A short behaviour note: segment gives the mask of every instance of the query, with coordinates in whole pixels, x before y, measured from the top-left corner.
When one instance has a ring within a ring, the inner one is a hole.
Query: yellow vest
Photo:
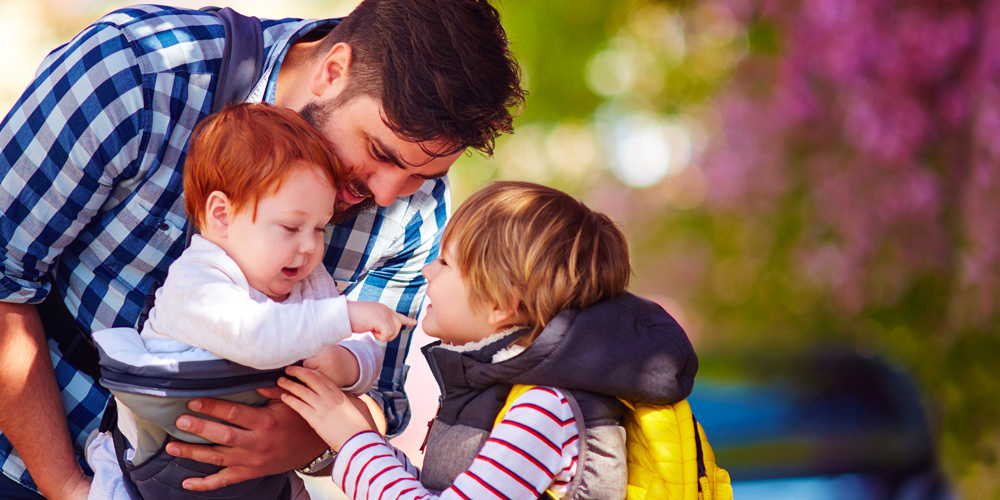
[[[701,425],[697,423],[686,400],[670,405],[657,405],[635,404],[622,400],[627,408],[625,418],[627,462],[628,470],[627,500],[733,500],[733,495],[728,472],[716,465],[714,455]],[[513,386],[504,406],[496,418],[494,426],[501,421],[517,397],[535,386],[521,384]]]

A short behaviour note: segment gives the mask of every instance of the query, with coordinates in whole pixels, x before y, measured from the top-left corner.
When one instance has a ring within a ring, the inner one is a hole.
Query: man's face
[[[462,151],[444,157],[433,157],[425,152],[420,143],[410,142],[397,136],[382,120],[382,106],[369,96],[360,95],[338,106],[331,100],[310,102],[299,113],[329,139],[338,158],[353,176],[355,180],[338,188],[336,212],[340,214],[349,209],[353,213],[367,201],[386,207],[399,197],[412,195],[428,180],[444,176]],[[422,144],[430,151],[442,151],[449,145],[440,141],[429,141]]]

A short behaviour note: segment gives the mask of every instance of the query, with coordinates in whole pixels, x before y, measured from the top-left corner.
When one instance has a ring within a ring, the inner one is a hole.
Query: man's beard
[[[377,210],[378,207],[373,198],[367,197],[362,201],[354,205],[350,205],[340,202],[339,198],[335,205],[335,212],[329,223],[336,225],[354,219],[359,215],[364,212]],[[344,204],[347,207],[341,208]]]
[[[356,190],[366,197],[360,203],[349,205],[341,201],[338,196],[335,206],[335,213],[330,222],[336,225],[355,218],[362,212],[378,209],[371,193],[367,190],[367,186],[361,185],[360,187],[356,186]],[[305,121],[318,130],[322,130],[322,126],[327,123],[338,103],[334,99],[320,102],[314,101],[306,104],[299,112]],[[352,179],[346,182],[353,182]]]
[[[307,103],[299,112],[303,119],[317,130],[321,130],[323,125],[327,122],[336,104],[331,100],[319,102],[315,101]]]

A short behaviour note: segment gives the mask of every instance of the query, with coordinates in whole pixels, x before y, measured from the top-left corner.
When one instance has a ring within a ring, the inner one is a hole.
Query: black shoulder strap
[[[56,341],[63,358],[84,373],[92,377],[96,383],[100,377],[99,353],[89,336],[83,332],[75,318],[69,311],[55,284],[55,280],[52,280],[51,290],[42,303],[36,305],[42,323],[43,329],[47,337]]]
[[[230,8],[205,7],[200,10],[212,13],[221,20],[226,34],[222,65],[218,78],[212,104],[211,112],[215,113],[222,110],[226,104],[244,102],[263,73],[264,55],[263,29],[259,18],[242,15]]]
[[[572,410],[578,429],[578,433],[579,453],[577,463],[577,471],[572,480],[567,490],[567,494],[564,498],[571,499],[575,499],[583,478],[586,468],[586,461],[589,448],[587,441],[587,431],[586,422],[578,402],[571,392],[567,389],[561,390]]]
[[[694,428],[694,433],[696,448],[696,457],[698,468],[698,475],[699,479],[698,484],[698,491],[702,492],[702,484],[699,478],[707,477],[706,469],[700,434],[698,428],[698,421],[692,416],[692,421]]]

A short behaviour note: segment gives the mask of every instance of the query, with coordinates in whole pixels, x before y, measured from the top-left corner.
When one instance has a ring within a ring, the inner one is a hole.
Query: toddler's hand
[[[316,355],[306,359],[302,362],[304,367],[317,370],[331,380],[339,388],[351,387],[357,382],[360,375],[360,368],[357,358],[347,349],[339,345],[325,345]]]
[[[393,340],[398,334],[403,325],[416,326],[416,320],[396,312],[381,303],[364,301],[348,301],[347,306],[352,332],[358,333],[371,332],[376,339],[385,342]]]
[[[300,414],[326,443],[338,452],[345,442],[357,433],[377,429],[368,412],[368,407],[357,398],[346,395],[327,378],[319,372],[298,366],[291,366],[285,369],[287,374],[300,380],[302,385],[283,377],[279,378],[278,385],[287,392],[281,395],[281,401]]]

